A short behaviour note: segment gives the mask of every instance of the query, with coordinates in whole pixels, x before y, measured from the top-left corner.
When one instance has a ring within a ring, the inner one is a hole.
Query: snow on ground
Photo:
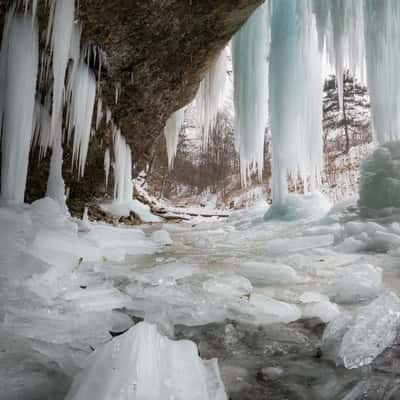
[[[70,399],[88,398],[79,394],[97,383],[92,374],[104,371],[104,385],[122,385],[123,376],[109,376],[109,355],[119,371],[133,370],[125,378],[135,380],[138,389],[148,384],[144,375],[163,380],[160,387],[166,383],[177,400],[191,398],[182,395],[164,357],[169,352],[151,353],[153,362],[157,359],[165,363],[149,370],[140,360],[162,341],[178,361],[183,357],[179,342],[171,342],[159,334],[173,336],[178,326],[198,332],[202,326],[224,326],[224,348],[233,349],[243,344],[242,338],[255,327],[262,327],[257,332],[266,332],[270,329],[288,329],[287,334],[303,335],[293,323],[329,323],[321,343],[324,363],[331,359],[348,368],[356,368],[371,363],[395,342],[400,322],[399,298],[400,214],[393,213],[361,219],[356,201],[338,204],[324,214],[325,201],[316,204],[317,195],[310,204],[321,211],[318,217],[311,215],[302,198],[297,204],[295,218],[263,219],[269,207],[263,202],[251,209],[233,212],[228,219],[198,217],[179,224],[159,224],[140,228],[114,227],[100,223],[85,222],[85,229],[75,220],[63,215],[52,200],[45,199],[19,207],[0,207],[0,386],[5,399],[31,400],[49,398],[53,400],[64,398],[74,377],[93,379],[77,378]],[[233,399],[241,398],[246,387],[234,378],[241,377],[242,383],[250,380],[251,363],[265,362],[265,356],[251,359],[251,347],[259,343],[250,341],[250,353],[228,353],[220,362],[226,390]],[[332,371],[318,377],[321,381],[318,387],[306,387],[310,391],[323,391],[324,396],[311,398],[337,399],[338,393],[349,393],[361,378],[331,364],[322,365],[316,369]],[[278,353],[271,353],[276,365],[264,365],[267,376],[276,367],[290,381],[290,369]],[[192,356],[182,361],[182,374],[192,366],[210,365],[199,361],[190,343]],[[209,380],[217,383],[218,369],[213,363],[214,379],[208,375],[203,382],[197,381],[199,391],[206,390]],[[139,325],[117,340],[111,335],[127,331],[139,317],[154,325]],[[133,348],[139,344],[144,354],[119,352],[119,344]],[[152,343],[144,341],[143,330],[151,330]],[[91,365],[80,375],[94,349]],[[336,385],[338,390],[321,389]],[[216,395],[208,395],[213,400],[221,398]]]

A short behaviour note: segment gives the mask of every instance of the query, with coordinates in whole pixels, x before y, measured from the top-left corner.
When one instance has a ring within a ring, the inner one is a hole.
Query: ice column
[[[380,144],[400,139],[400,93],[399,86],[400,80],[399,76],[400,54],[400,2],[396,0],[364,0],[364,13],[365,33],[367,76],[371,105],[373,125],[375,135]]]
[[[299,176],[303,179],[306,189],[308,178],[313,189],[322,167],[322,88],[321,57],[318,47],[318,39],[315,18],[312,12],[311,1],[307,0],[273,0],[271,31],[270,66],[269,80],[270,92],[269,106],[270,112],[270,123],[272,135],[272,192],[274,205],[284,205],[288,190],[287,183],[287,174],[292,175],[295,180]]]
[[[233,39],[232,44],[232,50],[234,81],[234,99],[236,140],[240,153],[240,162],[242,178],[244,184],[250,172],[255,171],[261,176],[263,167],[264,145],[264,139],[268,115],[268,66],[267,62],[269,39],[269,3],[267,2],[257,9]]]
[[[32,17],[27,15],[21,16],[8,15],[5,24],[1,55],[1,70],[0,74],[2,83],[1,88],[1,110],[0,115],[3,119],[1,128],[2,136],[1,196],[4,200],[16,203],[23,203],[26,183],[30,147],[33,134],[36,84],[38,69],[38,38],[36,21],[32,21]]]
[[[125,139],[118,129],[115,131],[114,138],[114,198],[117,203],[126,203],[132,200],[133,193],[132,174],[132,165],[131,150],[129,145],[127,145]]]

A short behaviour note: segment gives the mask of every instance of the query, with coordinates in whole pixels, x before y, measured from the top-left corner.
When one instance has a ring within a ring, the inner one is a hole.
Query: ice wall
[[[267,2],[260,6],[241,29],[234,37],[232,43],[232,50],[234,81],[234,97],[236,141],[240,152],[240,164],[243,183],[246,183],[248,175],[252,172],[256,172],[261,177],[263,166],[264,144],[265,131],[267,126],[268,107],[268,66],[267,62],[269,38],[269,3]]]
[[[34,127],[35,96],[38,67],[38,37],[36,21],[29,15],[14,15],[13,10],[7,15],[4,27],[2,43],[0,68],[1,90],[0,115],[2,119],[1,131],[2,135],[1,195],[4,201],[23,204],[26,182],[30,149]]]
[[[318,48],[318,40],[316,23],[310,0],[273,0],[272,5],[270,64],[269,82],[270,90],[269,106],[270,112],[270,124],[272,136],[272,180],[271,184],[274,204],[281,205],[285,203],[287,192],[287,174],[292,175],[294,179],[301,177],[306,187],[309,181],[311,190],[315,187],[322,165],[322,88],[321,55]]]

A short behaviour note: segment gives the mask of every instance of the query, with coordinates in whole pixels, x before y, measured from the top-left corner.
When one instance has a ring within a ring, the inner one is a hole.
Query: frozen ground
[[[354,200],[337,205],[326,215],[325,204],[314,197],[299,201],[292,199],[292,218],[264,220],[268,205],[260,203],[254,208],[232,214],[228,219],[198,218],[178,224],[155,224],[136,228],[114,227],[99,223],[82,223],[62,215],[53,201],[46,199],[17,208],[0,207],[0,400],[54,400],[66,398],[71,382],[76,378],[68,399],[99,399],[97,375],[112,394],[104,399],[136,399],[149,386],[164,393],[164,385],[175,400],[197,399],[223,400],[220,375],[231,400],[262,399],[344,399],[399,399],[400,394],[398,329],[400,325],[400,273],[400,214],[392,210],[372,216],[360,212]],[[182,382],[191,382],[194,367],[200,378],[188,386]],[[197,344],[200,359],[192,342],[168,339],[188,339]],[[219,372],[215,361],[200,361],[218,358]],[[134,329],[111,340],[135,325]],[[149,324],[137,324],[144,318]]]

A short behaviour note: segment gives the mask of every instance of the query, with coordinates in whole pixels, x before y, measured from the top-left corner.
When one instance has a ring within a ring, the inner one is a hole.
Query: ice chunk
[[[388,293],[379,297],[367,306],[362,308],[356,316],[352,325],[349,330],[345,333],[340,347],[339,356],[343,361],[345,368],[357,368],[369,364],[383,351],[388,347],[392,345],[398,333],[400,325],[400,299],[393,293]]]
[[[165,230],[158,230],[160,231],[155,231],[152,235],[152,239],[156,242],[162,245],[170,245],[173,243],[169,233]]]
[[[276,239],[272,240],[267,243],[267,250],[270,255],[276,255],[287,254],[288,252],[292,253],[311,250],[313,249],[327,247],[332,244],[334,240],[334,236],[330,234],[326,235],[310,236],[301,236],[289,239]]]
[[[157,332],[156,326],[143,322],[130,329],[126,334],[118,337],[95,352],[91,365],[73,384],[66,400],[140,400],[163,400],[167,399],[184,400],[226,400],[225,390],[219,374],[219,370],[215,360],[204,362],[199,357],[196,345],[189,341],[172,341]]]
[[[382,270],[369,264],[362,264],[360,265],[352,265],[354,266],[344,268],[340,275],[333,284],[330,289],[331,296],[335,302],[341,304],[345,303],[350,304],[374,298],[379,294],[382,288]]]
[[[306,304],[311,303],[316,303],[320,302],[329,301],[329,297],[317,292],[307,291],[302,294],[299,299],[300,301],[301,302]]]
[[[5,315],[4,321],[2,327],[6,330],[12,333],[20,336],[43,341],[55,344],[73,344],[82,343],[93,346],[105,342],[111,338],[109,332],[113,326],[112,313],[62,313],[50,310],[14,310]]]
[[[244,298],[235,304],[231,305],[230,317],[235,320],[252,323],[259,324],[288,323],[296,320],[301,317],[301,310],[295,305],[279,301],[260,294],[254,293],[250,295],[249,299]]]
[[[233,297],[239,297],[249,295],[253,289],[251,284],[249,280],[241,276],[233,274],[223,274],[207,280],[203,284],[203,288],[207,291],[214,294],[222,296]]]
[[[279,263],[271,263],[252,261],[248,261],[241,264],[239,268],[239,273],[251,281],[255,285],[287,284],[300,282],[301,278],[293,268],[287,265]]]
[[[350,314],[341,315],[329,324],[324,333],[322,340],[322,349],[327,355],[334,356],[337,362],[343,363],[346,368],[358,368],[369,364],[388,347],[392,345],[398,333],[400,326],[400,299],[395,294],[390,292],[382,295],[370,303],[370,304],[359,309],[354,316]]]
[[[188,277],[199,271],[196,267],[192,265],[180,262],[171,262],[169,263],[163,264],[144,270],[138,270],[137,279],[141,281],[155,285],[164,283],[169,281],[173,282],[173,281]]]
[[[325,300],[326,301],[315,302],[311,302],[305,305],[303,309],[302,318],[318,318],[325,323],[329,322],[335,318],[341,313],[337,305]]]

